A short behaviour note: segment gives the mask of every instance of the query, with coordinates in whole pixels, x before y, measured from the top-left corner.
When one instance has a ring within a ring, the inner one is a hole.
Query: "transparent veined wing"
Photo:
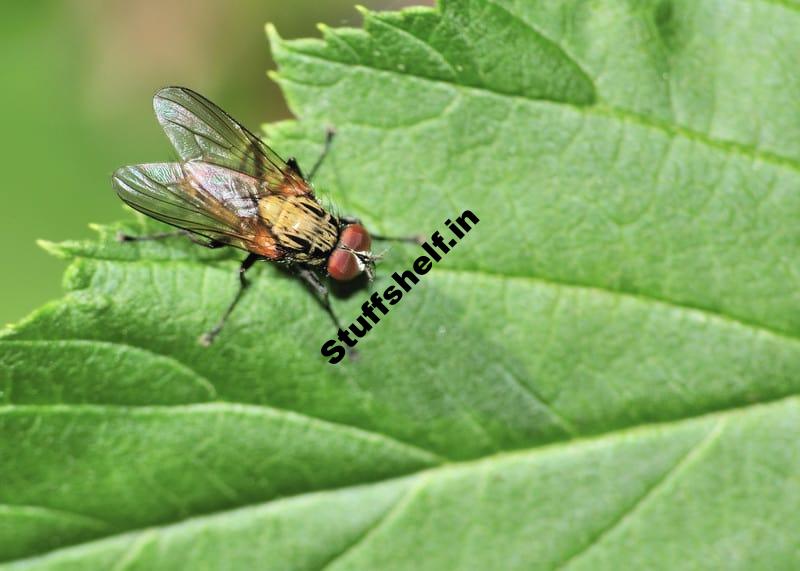
[[[153,102],[155,113],[161,125],[182,161],[200,161],[234,170],[266,182],[265,192],[300,195],[313,193],[311,187],[270,148],[257,137],[211,101],[191,90],[180,87],[166,87],[156,92]]]
[[[113,174],[112,181],[116,192],[125,203],[146,215],[210,240],[240,248],[273,259],[279,259],[281,254],[269,229],[258,215],[258,194],[264,183],[240,172],[200,162],[184,163],[158,163],[134,165],[120,168]]]

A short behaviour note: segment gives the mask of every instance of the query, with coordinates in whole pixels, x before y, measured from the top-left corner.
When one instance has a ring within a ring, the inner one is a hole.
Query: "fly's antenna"
[[[372,252],[355,250],[345,245],[339,245],[340,248],[353,254],[358,262],[360,269],[366,273],[370,282],[374,281],[375,273],[375,266],[376,262],[382,259],[388,250],[385,250],[378,254],[373,254]]]

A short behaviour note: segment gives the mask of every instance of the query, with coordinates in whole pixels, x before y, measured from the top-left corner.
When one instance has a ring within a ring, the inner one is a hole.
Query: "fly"
[[[199,94],[183,87],[168,87],[157,91],[153,101],[156,117],[180,158],[179,162],[142,164],[123,167],[114,172],[112,180],[116,192],[126,204],[148,216],[180,230],[147,236],[119,235],[121,241],[153,240],[183,235],[208,249],[229,246],[248,252],[238,270],[239,286],[236,294],[215,326],[201,336],[198,341],[207,347],[214,341],[249,285],[245,272],[258,260],[279,263],[303,281],[315,295],[338,329],[341,325],[330,304],[326,278],[346,282],[364,273],[372,280],[377,257],[371,251],[372,239],[395,240],[416,242],[418,238],[390,238],[371,235],[356,218],[337,216],[327,211],[317,199],[310,183],[329,151],[334,132],[328,129],[323,151],[306,177],[293,157],[285,161],[257,137],[217,106]]]

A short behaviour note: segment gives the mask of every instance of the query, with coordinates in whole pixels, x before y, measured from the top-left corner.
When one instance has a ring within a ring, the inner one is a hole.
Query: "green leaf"
[[[431,233],[469,208],[481,221],[359,344],[360,359],[331,366],[318,352],[332,333],[327,318],[299,285],[264,264],[217,344],[205,350],[196,337],[214,323],[236,289],[235,255],[180,242],[117,244],[115,231],[145,232],[157,226],[140,220],[102,228],[97,242],[45,245],[71,262],[64,282],[69,293],[8,331],[0,341],[0,455],[0,556],[10,569],[787,569],[800,567],[796,530],[800,527],[800,78],[800,5],[792,0],[618,0],[576,1],[450,0],[435,8],[365,15],[364,30],[322,28],[324,39],[284,41],[269,29],[279,80],[299,121],[268,127],[274,148],[308,166],[320,150],[326,125],[335,125],[339,136],[317,183],[322,194],[381,234]],[[420,254],[416,246],[393,247],[379,266],[378,292]],[[347,323],[359,315],[368,290],[334,301]]]

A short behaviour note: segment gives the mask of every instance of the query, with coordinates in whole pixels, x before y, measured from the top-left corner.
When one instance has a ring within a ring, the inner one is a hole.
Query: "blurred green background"
[[[110,173],[125,164],[173,159],[173,154],[152,113],[150,99],[157,88],[171,84],[185,85],[200,91],[250,127],[290,116],[277,86],[266,77],[265,70],[273,68],[264,32],[264,23],[273,22],[283,37],[318,36],[317,23],[358,26],[362,20],[353,6],[357,1],[372,9],[392,9],[416,2],[384,0],[246,0],[237,2],[173,0],[145,0],[141,1],[63,0],[6,3],[0,23],[0,109],[3,138],[0,143],[2,211],[0,230],[0,256],[3,276],[0,303],[0,325],[18,320],[40,304],[61,295],[61,275],[66,263],[47,254],[34,243],[37,238],[57,240],[90,237],[89,222],[111,222],[127,215],[110,187]]]

